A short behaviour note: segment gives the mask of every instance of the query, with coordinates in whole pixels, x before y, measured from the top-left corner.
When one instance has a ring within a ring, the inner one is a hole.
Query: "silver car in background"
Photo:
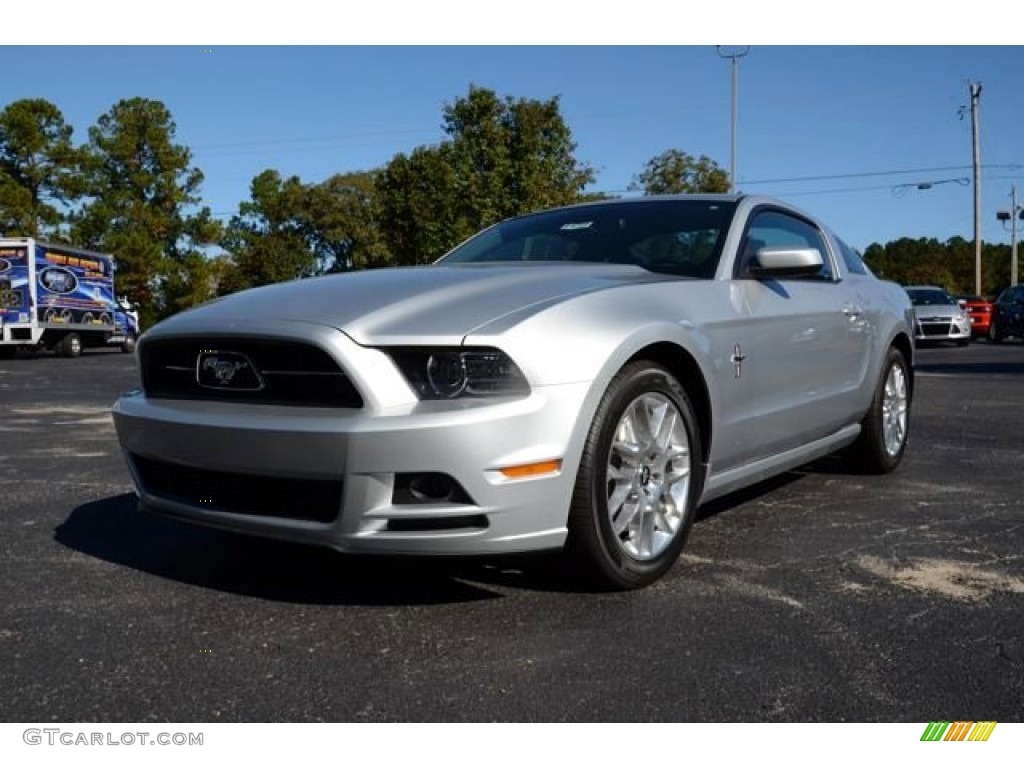
[[[931,342],[952,341],[959,346],[965,346],[970,342],[972,334],[970,316],[966,306],[940,287],[923,285],[905,287],[914,310],[914,338],[918,344]]]
[[[113,407],[117,432],[143,508],[200,524],[360,553],[443,555],[491,554],[561,549],[581,572],[607,588],[633,588],[652,583],[674,565],[701,503],[840,450],[864,472],[888,472],[900,462],[907,442],[913,381],[911,306],[903,289],[875,278],[852,249],[813,217],[770,198],[742,196],[674,196],[608,201],[530,214],[489,227],[431,266],[367,271],[291,282],[250,290],[174,316],[148,331],[138,344],[143,390],[123,395]]]

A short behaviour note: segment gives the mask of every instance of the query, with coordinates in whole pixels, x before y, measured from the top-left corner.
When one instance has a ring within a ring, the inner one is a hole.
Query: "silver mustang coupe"
[[[684,544],[699,504],[841,449],[864,472],[888,472],[897,466],[906,447],[913,382],[912,310],[906,292],[873,276],[854,251],[815,219],[775,200],[751,196],[677,196],[619,200],[555,209],[508,220],[484,230],[431,266],[368,271],[292,282],[246,291],[174,316],[151,329],[138,344],[143,390],[124,394],[113,407],[117,432],[144,508],[194,522],[251,534],[323,545],[343,552],[460,555],[565,549],[568,560],[606,588],[633,588],[651,583],[672,567]]]

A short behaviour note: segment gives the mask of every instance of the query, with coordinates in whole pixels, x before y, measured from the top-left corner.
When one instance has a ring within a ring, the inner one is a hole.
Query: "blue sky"
[[[711,45],[663,46],[410,46],[260,47],[205,45],[148,47],[0,47],[0,107],[20,98],[43,97],[58,105],[81,143],[95,120],[119,99],[140,96],[165,101],[175,118],[178,141],[189,146],[206,177],[202,191],[212,210],[225,220],[247,196],[250,179],[267,167],[314,182],[335,173],[381,167],[396,153],[440,140],[442,104],[463,95],[472,83],[512,97],[558,98],[578,145],[576,157],[597,169],[596,190],[623,192],[648,159],[670,147],[710,156],[728,168],[730,148],[730,68]],[[740,189],[782,197],[821,217],[858,248],[904,236],[973,237],[973,188],[952,180],[971,176],[971,120],[958,118],[958,109],[969,102],[967,80],[981,81],[982,234],[988,242],[1009,242],[1009,235],[995,219],[996,209],[1009,207],[1010,184],[1017,183],[1024,201],[1024,83],[1024,47],[815,47],[756,45],[740,63],[738,160]],[[942,182],[923,192],[913,186],[921,182]],[[778,180],[827,177],[813,181]]]

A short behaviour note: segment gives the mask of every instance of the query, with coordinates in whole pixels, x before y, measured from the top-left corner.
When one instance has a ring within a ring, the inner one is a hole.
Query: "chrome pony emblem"
[[[250,360],[244,354],[211,350],[201,350],[198,356],[196,367],[197,382],[200,386],[215,389],[247,390],[254,391],[263,389],[265,383]]]

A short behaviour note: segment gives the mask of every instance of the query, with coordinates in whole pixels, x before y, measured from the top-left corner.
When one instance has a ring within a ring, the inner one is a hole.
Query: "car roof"
[[[713,194],[709,193],[687,193],[679,194],[640,195],[594,200],[542,209],[511,217],[504,221],[510,221],[555,210],[566,210],[597,206],[627,205],[654,202],[688,201],[733,203],[742,206],[748,210],[753,207],[764,205],[776,207],[790,212],[814,222],[834,235],[817,217],[791,204],[769,196],[738,193]]]

